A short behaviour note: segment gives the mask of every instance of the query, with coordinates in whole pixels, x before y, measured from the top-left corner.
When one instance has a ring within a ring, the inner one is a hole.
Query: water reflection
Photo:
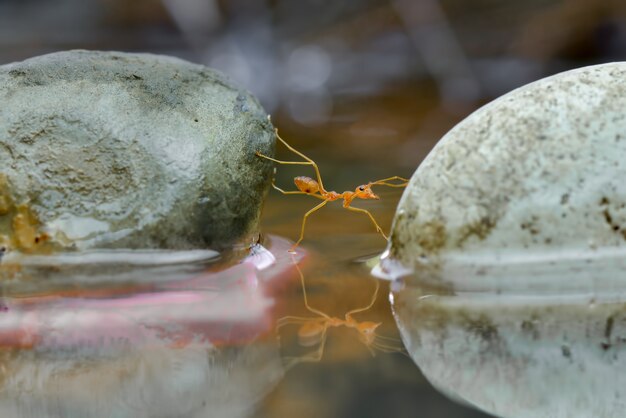
[[[450,397],[502,417],[538,418],[603,417],[623,417],[623,400],[626,395],[626,376],[621,372],[626,366],[626,340],[623,327],[626,322],[626,294],[623,288],[623,252],[612,249],[595,249],[571,258],[572,252],[531,254],[525,253],[513,257],[477,256],[473,258],[445,260],[439,276],[417,273],[394,283],[393,307],[403,339],[411,356],[432,384]]]
[[[381,240],[365,217],[352,216],[340,206],[330,208],[313,221],[305,258],[301,246],[295,261],[287,251],[292,242],[271,236],[266,249],[257,245],[246,258],[227,259],[212,252],[163,253],[159,252],[95,252],[78,258],[70,254],[52,257],[26,257],[9,254],[2,260],[4,301],[0,308],[0,416],[14,417],[248,417],[378,417],[384,414],[395,417],[424,416],[466,417],[483,415],[454,405],[430,388],[411,360],[399,354],[387,355],[363,340],[357,329],[347,327],[346,312],[353,311],[354,326],[365,323],[376,332],[375,342],[399,348],[398,333],[387,301],[388,282],[377,283],[368,275],[367,256],[380,252]],[[302,210],[289,203],[270,201],[268,213],[288,229],[289,237],[300,227]],[[385,196],[374,210],[387,225],[392,215],[393,196]],[[276,332],[277,319],[287,316],[307,318],[303,323],[286,325]],[[321,353],[321,360],[306,364],[288,359],[310,356]],[[321,314],[306,309],[301,279],[305,280],[308,305]],[[299,334],[305,324],[314,324]],[[302,278],[293,263],[302,269]],[[324,252],[314,251],[317,244]]]
[[[374,289],[370,301],[364,306],[349,310],[341,317],[333,317],[309,304],[304,275],[298,265],[294,264],[298,272],[302,290],[303,304],[312,316],[303,317],[290,315],[281,317],[277,322],[277,329],[290,325],[298,326],[295,333],[296,344],[302,347],[312,347],[313,351],[300,356],[290,358],[288,364],[293,365],[303,362],[319,362],[324,354],[329,328],[343,328],[354,331],[358,340],[368,349],[373,357],[377,351],[386,352],[403,352],[399,340],[379,335],[376,330],[381,326],[382,322],[359,320],[353,316],[369,311],[377,301],[381,283],[374,279]]]
[[[225,267],[215,265],[215,254],[169,254],[150,267],[162,272],[165,267],[170,274],[150,282],[151,268],[146,268],[145,253],[91,254],[83,264],[69,255],[43,257],[21,257],[17,274],[22,278],[3,281],[3,310],[0,314],[0,416],[15,417],[244,417],[250,414],[254,405],[283,377],[284,369],[273,327],[274,294],[292,266],[292,258],[287,255],[288,242],[279,238],[272,238],[269,251],[258,245],[244,260]],[[51,284],[45,293],[28,284],[29,280],[44,287],[45,279],[32,274],[37,271],[48,271]],[[19,259],[7,256],[1,267],[15,266]],[[107,275],[106,266],[115,266]],[[110,258],[115,256],[120,263],[113,263]],[[94,265],[100,265],[100,272],[94,271]],[[72,282],[73,286],[61,287]]]

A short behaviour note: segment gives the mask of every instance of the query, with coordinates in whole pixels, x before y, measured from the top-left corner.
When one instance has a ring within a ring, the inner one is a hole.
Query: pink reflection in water
[[[245,343],[270,330],[272,325],[271,310],[274,304],[272,293],[275,281],[280,281],[293,266],[294,259],[286,252],[291,243],[281,238],[272,237],[270,250],[258,246],[240,263],[221,271],[205,271],[192,278],[159,285],[156,290],[91,297],[87,294],[72,297],[49,295],[7,300],[6,312],[0,312],[0,346],[43,349],[59,349],[77,346],[107,348],[148,345],[183,347],[193,344],[210,345]],[[295,257],[302,258],[302,252]]]

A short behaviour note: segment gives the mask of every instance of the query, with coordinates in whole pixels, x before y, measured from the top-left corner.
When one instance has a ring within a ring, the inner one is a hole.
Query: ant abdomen
[[[298,340],[300,345],[304,347],[309,347],[317,345],[320,343],[324,335],[326,328],[325,323],[317,322],[313,321],[313,322],[304,323],[298,331]]]
[[[308,193],[317,193],[319,190],[319,185],[317,181],[309,177],[303,176],[299,176],[294,178],[294,182],[296,186],[301,192]]]

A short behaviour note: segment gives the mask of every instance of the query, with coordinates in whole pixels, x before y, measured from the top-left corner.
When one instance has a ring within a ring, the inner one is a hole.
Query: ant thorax
[[[334,191],[330,191],[326,193],[325,198],[332,201],[335,200],[345,197],[343,193],[341,194]]]

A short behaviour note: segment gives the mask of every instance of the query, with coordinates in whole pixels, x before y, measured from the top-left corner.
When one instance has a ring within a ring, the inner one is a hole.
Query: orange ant
[[[307,310],[319,316],[309,317],[287,316],[280,318],[277,322],[277,330],[286,325],[295,324],[300,324],[297,334],[299,343],[307,347],[319,344],[318,348],[313,354],[294,360],[298,362],[316,362],[321,360],[324,351],[328,328],[342,326],[356,330],[360,340],[374,357],[376,349],[383,352],[404,352],[403,349],[390,345],[395,339],[379,336],[375,330],[383,323],[379,322],[365,321],[360,322],[354,319],[353,315],[370,309],[377,300],[380,285],[377,279],[374,292],[368,305],[362,308],[353,309],[345,314],[344,319],[333,317],[309,305],[307,295],[304,276],[297,263],[293,262],[299,274],[302,288],[304,303]],[[381,342],[381,340],[389,340],[388,344]]]
[[[409,180],[398,176],[394,176],[358,186],[354,191],[345,191],[341,194],[334,191],[328,191],[324,188],[319,169],[316,163],[311,159],[288,144],[278,134],[278,130],[275,129],[276,138],[291,151],[307,161],[281,161],[265,155],[257,151],[256,155],[274,162],[287,165],[310,165],[314,168],[317,180],[304,176],[299,176],[294,178],[294,182],[299,191],[285,191],[275,185],[274,179],[272,179],[272,184],[273,188],[286,195],[295,194],[303,194],[313,196],[324,201],[311,209],[304,215],[302,223],[300,236],[296,243],[290,248],[289,252],[294,252],[295,249],[304,238],[304,231],[307,218],[313,213],[332,201],[343,199],[343,207],[351,211],[360,212],[366,214],[374,224],[378,233],[379,232],[387,241],[387,237],[370,212],[364,209],[350,206],[354,199],[379,199],[379,196],[372,192],[371,187],[377,185],[393,187],[405,187]],[[399,180],[403,183],[389,183],[395,180]]]

